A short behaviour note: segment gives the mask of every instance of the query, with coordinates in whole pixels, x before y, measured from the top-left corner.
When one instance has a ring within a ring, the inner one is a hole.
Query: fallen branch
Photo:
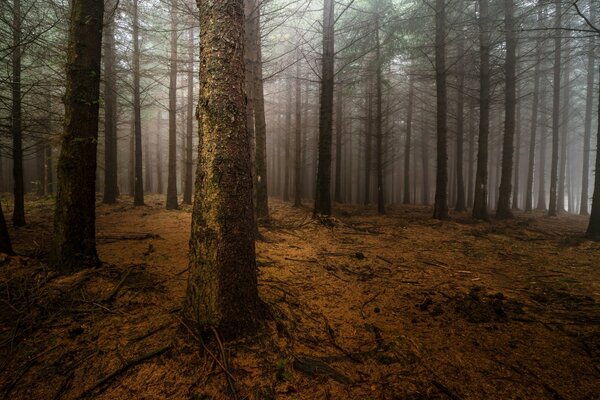
[[[461,397],[456,394],[440,382],[436,380],[432,380],[432,384],[439,390],[452,400],[461,400]]]
[[[97,241],[102,241],[106,243],[111,243],[119,241],[136,240],[158,239],[162,237],[158,234],[154,233],[124,233],[120,234],[113,234],[101,235],[97,236]]]
[[[131,266],[125,273],[119,282],[113,289],[109,295],[102,301],[104,302],[109,302],[113,300],[116,296],[130,274],[133,268]]]

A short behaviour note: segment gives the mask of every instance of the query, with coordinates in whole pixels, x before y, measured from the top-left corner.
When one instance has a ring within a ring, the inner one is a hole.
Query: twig
[[[112,300],[116,296],[130,274],[133,268],[134,267],[130,267],[125,273],[119,282],[113,289],[109,295],[102,301],[104,302],[108,302]]]
[[[440,382],[436,380],[432,380],[432,384],[449,398],[453,400],[461,400],[461,397],[456,394]]]

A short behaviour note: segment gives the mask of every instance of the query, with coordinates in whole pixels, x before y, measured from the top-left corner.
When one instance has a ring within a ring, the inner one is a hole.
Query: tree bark
[[[368,72],[367,70],[368,75],[366,79],[367,93],[367,106],[365,122],[365,139],[364,172],[365,176],[364,183],[364,205],[370,204],[371,200],[371,184],[372,162],[372,125],[373,116],[372,105],[373,101],[372,96],[371,71],[369,67]]]
[[[255,257],[255,233],[250,145],[246,123],[244,55],[244,13],[243,0],[206,0],[198,3],[200,10],[200,29],[202,36],[200,74],[203,78],[200,83],[199,124],[203,130],[199,134],[199,146],[190,245],[190,270],[184,310],[184,315],[198,332],[210,332],[214,327],[224,338],[229,339],[250,334],[258,328],[261,318],[261,303],[258,296],[257,273]]]
[[[464,212],[466,208],[464,174],[464,92],[465,70],[462,61],[459,65],[457,73],[457,89],[458,93],[457,112],[457,124],[456,131],[457,135],[456,148],[456,203],[455,210],[458,212]],[[458,56],[461,60],[464,56],[464,39],[461,37],[459,40]]]
[[[186,151],[185,156],[186,163],[183,202],[186,204],[192,204],[192,195],[193,177],[192,173],[193,167],[193,129],[194,107],[193,89],[194,83],[194,30],[193,27],[189,30],[189,37],[190,45],[189,56],[187,98],[187,121],[186,144]]]
[[[538,40],[535,55],[534,78],[534,84],[532,96],[532,105],[530,129],[529,150],[526,196],[525,205],[525,211],[530,213],[533,209],[533,198],[535,159],[535,154],[536,140],[538,121],[538,114],[540,90],[541,66],[541,60],[543,43],[542,40]],[[540,22],[542,17],[541,10],[541,5],[538,5],[538,10],[537,21]]]
[[[555,37],[554,62],[553,73],[554,77],[553,82],[553,104],[552,127],[552,154],[551,165],[550,188],[550,197],[548,213],[549,216],[558,216],[558,205],[557,201],[558,189],[558,165],[560,133],[559,129],[560,107],[561,64],[562,41],[559,33],[560,31],[562,15],[561,0],[555,0],[555,24],[554,28],[557,33]]]
[[[301,78],[300,57],[298,57],[296,61],[295,93],[295,145],[294,168],[294,182],[295,186],[294,195],[294,207],[301,207],[302,197],[302,159],[303,155],[302,146],[302,120],[301,87]]]
[[[260,23],[260,8],[258,4],[254,8],[255,15],[253,19],[254,23],[256,58],[254,76],[254,102],[255,146],[254,163],[255,173],[256,213],[258,220],[265,220],[269,218],[268,201],[267,169],[266,148],[266,129],[263,82],[262,59],[262,47]]]
[[[587,54],[588,54],[587,73],[586,104],[584,126],[583,151],[582,186],[581,192],[580,211],[580,215],[588,215],[589,211],[589,186],[590,164],[591,142],[594,87],[595,51],[595,45],[597,38],[593,36],[588,39]],[[595,8],[592,0],[590,0],[590,21],[595,22]]]
[[[379,10],[377,10],[375,25],[376,41],[376,107],[375,124],[376,146],[377,155],[376,156],[377,192],[377,198],[378,212],[380,215],[385,214],[384,166],[383,132],[382,94],[382,68],[381,47],[379,29]]]
[[[134,119],[135,165],[134,195],[134,205],[139,206],[144,205],[143,163],[142,148],[141,110],[140,75],[140,60],[139,27],[139,13],[138,0],[133,0],[133,29],[132,33],[133,37],[133,97]]]
[[[21,10],[21,0],[14,0],[13,5],[13,25],[12,29],[13,39],[12,66],[12,80],[11,91],[12,97],[11,120],[13,170],[13,184],[14,204],[12,221],[14,226],[20,227],[25,225],[24,200],[23,155],[22,132],[22,120],[21,99],[22,95],[21,85],[22,63],[21,28],[22,21]]]
[[[177,105],[177,80],[178,64],[177,59],[178,55],[177,46],[177,38],[178,34],[177,27],[177,18],[176,14],[177,0],[171,0],[171,31],[170,35],[169,86],[169,111],[168,109],[169,120],[168,166],[167,190],[166,199],[166,209],[171,210],[178,209],[177,188],[177,123],[176,119]]]
[[[286,80],[286,92],[287,96],[286,103],[286,109],[285,126],[284,133],[285,137],[284,142],[284,159],[283,163],[284,175],[283,200],[285,202],[290,201],[290,168],[291,146],[292,124],[292,80],[289,76]]]
[[[335,115],[335,174],[334,197],[334,201],[338,203],[342,203],[341,188],[342,178],[341,174],[342,170],[341,166],[342,164],[342,153],[343,119],[343,105],[342,84],[338,81],[338,87],[336,91],[337,97],[335,107],[336,108]]]
[[[586,233],[588,237],[598,240],[600,239],[600,90],[599,88],[598,116],[597,139],[596,159],[595,166],[595,184],[592,202],[592,206],[588,228]]]
[[[334,0],[324,0],[323,21],[323,47],[319,123],[318,154],[317,179],[316,186],[314,215],[321,215],[330,216],[332,212],[330,187],[331,188],[332,119],[333,107],[334,73]]]
[[[560,148],[558,181],[557,196],[557,208],[558,212],[566,212],[565,201],[565,195],[566,191],[565,184],[567,164],[568,150],[569,117],[570,109],[570,64],[570,56],[567,51],[563,70],[564,76],[564,86],[562,95],[563,97],[561,108],[560,127]]]
[[[511,203],[512,186],[514,154],[514,143],[516,111],[516,57],[517,39],[514,20],[514,5],[513,0],[504,0],[506,41],[505,80],[505,113],[504,132],[502,156],[502,168],[496,217],[500,219],[513,218]]]
[[[0,253],[3,253],[11,255],[14,254],[4,215],[3,212],[1,202],[0,203]]]
[[[445,56],[446,58],[445,39],[446,31],[445,27],[446,7],[445,0],[436,0],[436,45],[435,54],[437,113],[437,155],[436,178],[436,188],[433,218],[438,219],[448,219],[448,166],[447,143],[447,116],[446,69]]]
[[[103,57],[104,65],[104,130],[105,134],[104,181],[104,186],[103,203],[108,204],[114,204],[117,199],[118,188],[117,179],[117,108],[117,95],[115,70],[116,60],[114,36],[114,17],[115,11],[113,2],[109,2],[108,18],[105,24],[104,33],[104,53]]]
[[[539,156],[540,164],[538,174],[539,179],[538,190],[538,198],[536,210],[541,211],[547,211],[546,194],[546,170],[547,164],[546,160],[547,146],[547,130],[546,132],[547,125],[542,122],[540,136],[540,158]],[[542,86],[540,94],[540,110],[546,110],[546,91]],[[546,121],[543,115],[541,115],[542,121]]]
[[[479,28],[480,44],[480,115],[477,166],[475,184],[473,212],[473,218],[484,220],[489,220],[488,207],[488,144],[490,117],[490,47],[488,14],[489,10],[488,0],[479,0],[480,8]]]
[[[403,204],[410,204],[410,154],[412,134],[413,107],[414,97],[414,79],[412,73],[409,77],[409,87],[407,111],[406,128],[406,135],[404,151],[404,173]]]
[[[103,18],[104,4],[95,0],[73,0],[71,4],[71,19],[67,60],[67,83],[65,95],[65,128],[61,139],[62,145],[58,166],[58,189],[55,212],[53,242],[50,259],[52,264],[63,272],[68,273],[88,267],[96,266],[99,262],[95,244],[95,203],[96,157],[98,133],[99,95]]]

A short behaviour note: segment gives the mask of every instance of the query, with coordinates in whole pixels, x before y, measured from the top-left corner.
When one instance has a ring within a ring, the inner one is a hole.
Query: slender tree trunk
[[[422,196],[422,204],[429,205],[429,194],[430,190],[429,183],[429,132],[426,126],[424,118],[424,111],[422,108],[420,114],[421,118],[422,148],[422,160],[423,176],[422,187],[423,191]]]
[[[46,179],[45,177],[46,188],[45,193],[48,195],[53,195],[54,193],[53,169],[53,164],[52,145],[48,142],[46,142],[44,150],[45,154],[44,161],[45,159],[45,167]]]
[[[22,62],[21,29],[22,18],[21,13],[21,0],[13,0],[13,25],[12,29],[13,39],[12,66],[12,82],[11,89],[12,95],[11,126],[13,145],[12,150],[13,164],[14,204],[12,221],[14,226],[25,226],[24,201],[24,190],[22,134],[21,85]]]
[[[477,165],[474,196],[473,217],[477,219],[489,220],[488,207],[488,154],[490,103],[490,47],[488,13],[488,0],[479,0],[480,8],[479,26],[480,46],[480,116]]]
[[[462,65],[458,67],[457,76],[457,89],[458,93],[457,112],[457,124],[456,131],[457,135],[456,146],[456,203],[455,210],[458,212],[462,212],[466,211],[465,189],[464,178],[464,94],[464,90],[465,72],[463,63],[459,63]],[[462,59],[464,56],[464,40],[461,36],[459,40],[459,52],[458,57]]]
[[[330,216],[332,212],[330,187],[331,189],[331,169],[332,135],[333,94],[334,86],[334,0],[324,0],[323,23],[323,47],[320,103],[318,156],[317,177],[315,199],[314,215],[321,215]]]
[[[287,95],[286,104],[285,132],[284,153],[284,178],[283,201],[287,202],[290,201],[290,163],[291,151],[292,119],[292,81],[289,76],[286,80],[286,91]]]
[[[244,13],[243,0],[217,1],[211,0],[200,2],[200,29],[203,34],[202,39],[200,71],[201,80],[200,89],[199,125],[202,129],[199,146],[190,246],[190,269],[184,314],[198,332],[209,332],[213,328],[227,339],[250,334],[258,328],[261,318],[261,303],[258,296],[257,273],[255,257],[255,232],[250,145],[246,123],[244,55]]]
[[[372,153],[372,121],[373,117],[372,112],[372,88],[370,76],[371,72],[370,69],[368,72],[369,76],[366,80],[367,90],[367,110],[365,122],[365,151],[364,160],[365,165],[364,196],[364,205],[370,204],[371,198],[371,191]]]
[[[562,105],[560,127],[561,136],[560,141],[559,171],[558,180],[557,206],[558,212],[566,212],[565,203],[565,184],[567,163],[568,147],[569,118],[570,108],[570,56],[568,51],[565,58],[564,71],[564,84]]]
[[[562,44],[560,31],[562,15],[561,0],[555,0],[555,30],[557,33],[555,37],[554,62],[553,73],[554,73],[553,86],[553,104],[552,127],[552,154],[551,165],[550,188],[550,197],[548,213],[549,216],[558,216],[558,207],[557,199],[558,185],[559,137],[560,96],[561,74],[561,51]]]
[[[194,108],[193,88],[194,84],[194,30],[192,27],[189,31],[189,39],[190,45],[189,56],[187,98],[187,123],[186,146],[186,157],[185,180],[183,200],[184,204],[192,204],[192,194],[193,178],[192,174],[193,166],[193,130]]]
[[[516,57],[517,41],[514,19],[514,7],[513,0],[504,0],[505,18],[506,42],[505,79],[505,116],[503,145],[502,156],[502,168],[496,217],[502,219],[512,218],[511,200],[513,171],[514,153],[515,120],[516,116],[516,65],[517,61]]]
[[[384,167],[383,130],[382,97],[382,69],[381,48],[379,33],[379,14],[377,14],[375,31],[376,35],[376,107],[375,124],[376,144],[377,156],[376,160],[377,182],[377,198],[378,212],[380,215],[385,213]]]
[[[171,0],[171,23],[169,81],[169,132],[168,155],[168,172],[166,202],[166,209],[171,210],[178,209],[177,188],[177,123],[176,119],[177,107],[177,80],[178,64],[177,59],[178,55],[177,46],[177,38],[178,34],[177,27],[177,17],[176,13],[177,5],[177,0]]]
[[[540,164],[538,174],[539,179],[538,188],[538,198],[536,210],[541,211],[547,211],[546,194],[546,170],[547,164],[546,160],[547,144],[547,127],[545,123],[542,122],[540,136]],[[546,110],[546,92],[544,88],[540,88],[540,110]],[[544,115],[541,115],[541,120],[545,121]]]
[[[255,5],[254,30],[256,34],[255,44],[256,52],[256,61],[254,65],[254,110],[255,132],[255,152],[254,156],[256,205],[256,215],[259,220],[265,220],[269,218],[268,201],[267,172],[266,145],[266,128],[264,100],[262,60],[262,48],[260,22],[260,7]]]
[[[56,201],[54,224],[53,245],[51,252],[51,263],[63,272],[68,273],[88,267],[96,266],[99,262],[95,244],[95,203],[96,157],[98,133],[99,93],[104,3],[93,0],[73,0],[71,4],[71,18],[67,59],[67,83],[65,95],[65,124],[61,152],[58,164],[58,191]]]
[[[587,236],[594,239],[599,240],[600,238],[600,88],[599,91],[598,114],[597,139],[596,159],[595,166],[595,182],[590,219],[587,231]]]
[[[594,87],[595,51],[596,37],[592,36],[588,40],[587,52],[588,56],[587,73],[586,104],[584,126],[583,151],[582,186],[581,192],[580,215],[588,215],[589,211],[589,186],[590,164],[591,142]],[[590,21],[595,22],[595,13],[594,0],[590,0]]]
[[[342,147],[343,125],[343,105],[342,84],[338,83],[336,104],[335,119],[335,174],[334,201],[338,203],[342,202],[341,192],[342,172],[341,166],[342,164]]]
[[[475,101],[470,101],[469,122],[469,155],[468,176],[467,203],[469,208],[473,206],[474,186],[474,182],[475,153],[475,144],[476,140],[475,127]]]
[[[296,61],[295,93],[295,144],[294,148],[295,152],[294,159],[294,182],[295,186],[294,195],[294,206],[297,207],[301,206],[302,196],[302,159],[303,155],[302,146],[302,126],[301,79],[300,56]]]
[[[162,154],[161,138],[162,116],[160,108],[157,113],[157,122],[156,145],[156,161],[157,183],[157,194],[163,194],[163,187]]]
[[[139,9],[138,4],[139,0],[133,0],[133,29],[132,33],[133,37],[133,99],[134,119],[135,165],[134,169],[135,173],[134,188],[134,205],[139,206],[144,205],[143,163],[142,148],[141,108],[140,77],[140,59],[141,53],[139,41]]]
[[[513,211],[518,211],[519,209],[520,184],[521,162],[521,108],[519,103],[518,105],[516,113],[515,137],[516,141],[515,150],[515,157],[514,180],[514,186],[512,200],[512,205],[511,207]],[[517,94],[517,98],[520,98],[519,94]]]
[[[114,36],[114,15],[115,11],[113,2],[108,2],[109,6],[108,10],[109,14],[104,29],[104,53],[103,57],[104,65],[104,121],[105,143],[105,155],[104,186],[103,203],[108,204],[114,204],[117,199],[118,186],[117,181],[117,108],[117,95],[115,70],[116,60]]]
[[[445,39],[446,32],[445,25],[446,8],[445,0],[436,0],[436,47],[435,51],[436,55],[435,59],[436,77],[437,113],[437,145],[436,190],[433,218],[440,219],[448,219],[448,166],[447,143],[447,114],[446,69],[445,56],[446,58]]]
[[[404,152],[404,175],[403,204],[410,204],[410,154],[412,134],[413,105],[414,99],[414,80],[413,75],[409,75],[409,89],[407,110],[406,131],[406,136]]]
[[[1,202],[0,203],[0,253],[3,253],[11,255],[14,254],[4,215],[3,212]]]
[[[538,114],[540,90],[541,61],[543,42],[538,39],[536,50],[534,72],[534,80],[530,129],[529,153],[528,166],[527,184],[525,206],[525,211],[530,213],[533,209],[534,170],[535,168],[535,153],[537,129],[538,123]],[[537,18],[538,22],[542,19],[541,8],[538,4],[538,14]]]

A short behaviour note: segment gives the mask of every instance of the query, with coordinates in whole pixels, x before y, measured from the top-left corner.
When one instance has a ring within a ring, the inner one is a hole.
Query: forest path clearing
[[[309,208],[297,209],[271,198],[272,221],[260,230],[267,241],[257,242],[260,292],[273,317],[258,337],[226,345],[231,370],[239,398],[276,399],[442,399],[452,395],[462,399],[600,399],[600,244],[582,239],[586,219],[568,215],[557,219],[521,214],[512,222],[479,223],[458,215],[446,223],[430,219],[430,208],[417,206],[390,207],[387,216],[377,216],[373,208],[339,205],[330,227],[311,219]],[[185,292],[190,210],[165,211],[162,197],[147,196],[147,206],[135,208],[126,200],[114,206],[98,205],[98,251],[106,264],[97,270],[59,278],[31,258],[11,260],[4,270],[2,299],[10,291],[13,310],[3,308],[0,329],[6,363],[0,366],[0,385],[13,398],[76,398],[125,362],[170,344],[166,353],[136,365],[91,392],[89,397],[107,399],[144,398],[228,398],[226,376],[210,357],[203,355],[180,323],[178,312]],[[19,252],[42,255],[51,223],[51,207],[40,201],[27,229],[11,232]],[[29,302],[47,310],[14,326],[20,307],[18,289],[25,276],[41,277],[45,284],[29,290]]]

